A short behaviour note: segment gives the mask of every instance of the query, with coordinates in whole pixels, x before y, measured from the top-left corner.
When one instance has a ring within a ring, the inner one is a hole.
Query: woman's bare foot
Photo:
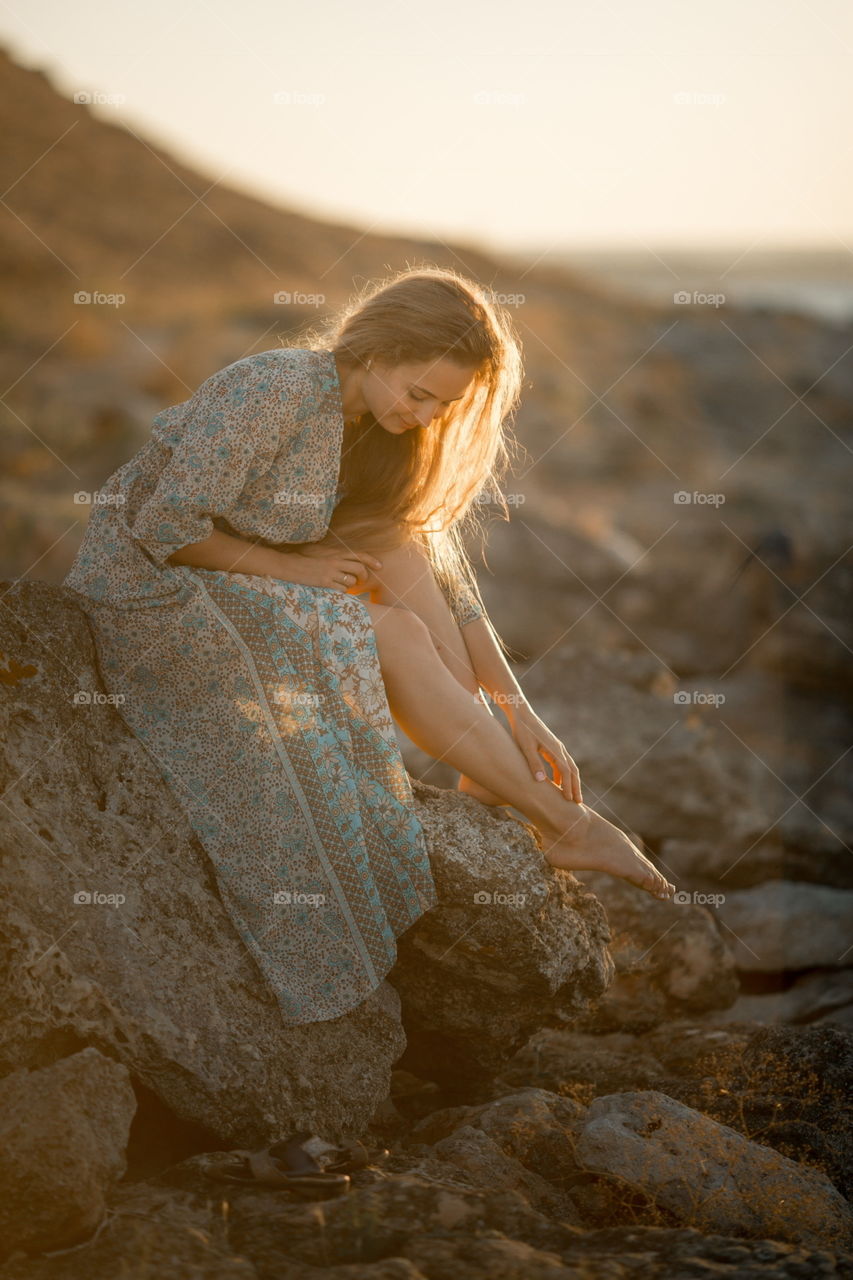
[[[540,847],[547,861],[557,869],[602,871],[623,878],[660,899],[670,900],[676,889],[637,848],[627,836],[607,820],[584,804],[577,806],[577,819],[563,832],[539,825]]]
[[[505,805],[509,803],[495,793],[487,789],[466,775],[461,774],[456,790],[469,795],[485,804],[494,806]]]

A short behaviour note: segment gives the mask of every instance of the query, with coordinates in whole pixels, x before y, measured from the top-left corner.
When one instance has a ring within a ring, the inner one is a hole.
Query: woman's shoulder
[[[154,437],[172,445],[174,430],[195,419],[221,422],[225,420],[261,423],[265,420],[280,427],[287,422],[296,425],[334,403],[336,371],[332,352],[299,347],[277,347],[242,357],[220,368],[203,380],[188,400],[160,411],[153,420]]]
[[[293,409],[304,407],[306,412],[315,412],[319,402],[334,392],[337,382],[337,374],[331,350],[292,346],[274,348],[243,357],[220,369],[201,385],[206,391],[227,390],[234,387],[261,395],[276,394]]]

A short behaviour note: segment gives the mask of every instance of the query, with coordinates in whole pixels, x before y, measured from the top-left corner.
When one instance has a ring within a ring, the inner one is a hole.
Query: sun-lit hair
[[[429,430],[411,430],[397,436],[387,431],[367,412],[346,429],[339,485],[344,494],[333,511],[328,535],[347,547],[379,555],[412,540],[426,551],[439,584],[466,584],[484,607],[464,544],[468,533],[482,533],[481,516],[487,503],[494,503],[510,518],[500,484],[517,442],[507,427],[519,401],[523,376],[522,349],[509,312],[478,285],[452,269],[428,266],[403,270],[364,289],[327,321],[304,333],[298,345],[334,351],[343,366],[357,368],[376,360],[388,367],[446,359],[474,372],[465,396],[435,417]]]

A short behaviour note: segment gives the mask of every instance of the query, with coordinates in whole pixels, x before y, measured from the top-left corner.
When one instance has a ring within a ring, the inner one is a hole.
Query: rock
[[[523,1195],[533,1208],[550,1217],[558,1217],[565,1221],[580,1222],[570,1201],[538,1175],[526,1169],[521,1162],[507,1155],[495,1141],[482,1130],[471,1125],[460,1125],[452,1134],[433,1145],[432,1152],[438,1158],[466,1172],[474,1185],[481,1189],[516,1190]]]
[[[431,850],[439,903],[398,940],[398,960],[388,977],[400,993],[408,1045],[399,1065],[451,1088],[464,1089],[488,1078],[521,1046],[544,1017],[557,1012],[570,1021],[603,994],[614,972],[607,944],[610,937],[601,905],[570,873],[553,871],[544,860],[526,824],[455,791],[442,791],[413,779],[417,810]]]
[[[799,882],[773,880],[751,888],[726,892],[718,910],[721,921],[739,969],[752,972],[798,971],[823,966],[843,966],[853,955],[853,891]]]
[[[151,1274],[163,1280],[254,1280],[268,1276],[283,1280],[515,1280],[633,1280],[637,1277],[674,1280],[705,1273],[724,1280],[803,1280],[851,1280],[853,1256],[833,1251],[766,1240],[754,1241],[685,1229],[662,1229],[635,1225],[586,1230],[553,1224],[526,1207],[518,1193],[496,1192],[493,1197],[437,1177],[406,1174],[354,1189],[342,1200],[293,1204],[277,1194],[228,1189],[227,1214],[221,1197],[188,1193],[158,1180],[118,1188],[112,1224],[80,1256],[70,1255],[61,1271],[54,1260],[29,1259],[19,1253],[0,1267],[0,1280],[57,1280],[85,1275],[87,1280],[113,1280],[127,1270],[127,1259],[145,1259]]]
[[[853,1032],[834,1025],[811,1025],[806,1027],[734,1025],[717,1028],[704,1024],[675,1024],[663,1025],[637,1039],[637,1051],[655,1055],[664,1067],[664,1075],[647,1086],[788,1157],[823,1171],[848,1200],[853,1192],[853,1120],[848,1102],[853,1093]]]
[[[0,1079],[0,1255],[15,1249],[49,1249],[71,1244],[92,1233],[104,1216],[106,1197],[126,1171],[125,1150],[136,1103],[127,1068],[89,1047],[44,1068],[30,1072],[21,1068]]]
[[[534,1087],[552,1092],[588,1105],[596,1095],[649,1087],[666,1073],[659,1059],[643,1049],[640,1036],[621,1031],[595,1035],[574,1030],[546,1027],[536,1032],[501,1071],[496,1087],[505,1091],[511,1087]]]
[[[806,973],[785,989],[767,994],[741,994],[729,1009],[708,1012],[705,1017],[708,1022],[719,1023],[736,1022],[800,1024],[827,1021],[848,1023],[853,1005],[853,969]]]
[[[572,1127],[584,1116],[584,1108],[574,1100],[537,1088],[528,1088],[495,1099],[480,1106],[443,1109],[426,1118],[411,1132],[410,1141],[430,1144],[430,1152],[445,1158],[447,1152],[457,1153],[460,1147],[450,1139],[459,1140],[461,1134],[470,1135],[471,1131],[482,1133],[515,1169],[522,1168],[545,1182],[564,1188],[577,1170],[577,1163],[574,1157]],[[563,1204],[559,1206],[560,1216],[567,1221],[578,1220],[573,1205]],[[519,1180],[519,1189],[529,1193],[529,1185]],[[490,1183],[477,1181],[477,1185],[486,1189]]]
[[[121,1062],[176,1113],[236,1147],[272,1139],[304,1125],[333,1141],[360,1132],[387,1091],[391,1065],[404,1047],[397,992],[385,981],[364,1003],[340,1019],[298,1026],[283,1024],[278,1006],[220,903],[212,869],[183,812],[144,749],[109,705],[94,699],[87,706],[71,705],[75,688],[101,689],[90,631],[70,592],[36,582],[23,582],[5,592],[0,649],[14,677],[0,686],[1,771],[6,798],[0,812],[2,930],[8,939],[0,1037],[0,1070],[42,1066],[89,1043]],[[108,895],[120,888],[126,902],[78,905],[72,899],[81,885]]]
[[[89,627],[69,591],[26,580],[5,590],[0,644],[6,674],[0,688],[0,774],[6,797],[0,811],[0,918],[5,938],[0,1071],[44,1066],[89,1044],[120,1062],[173,1113],[236,1148],[259,1144],[303,1126],[334,1142],[360,1134],[388,1094],[391,1068],[406,1046],[400,1007],[425,1055],[415,1072],[431,1062],[438,1073],[452,1052],[477,1075],[509,1055],[525,1040],[543,1011],[581,1009],[604,990],[613,971],[604,912],[594,897],[568,875],[550,870],[523,825],[462,795],[418,786],[415,803],[428,835],[441,902],[402,937],[398,966],[368,999],[340,1019],[296,1026],[282,1023],[279,1008],[221,905],[212,868],[174,796],[144,750],[106,701],[72,705],[75,688],[101,689]],[[126,900],[78,905],[72,898],[82,884],[110,898],[119,888]]]
[[[626,652],[594,652],[563,642],[520,673],[520,683],[540,716],[567,747],[579,768],[586,803],[621,828],[637,832],[652,845],[674,838],[744,844],[763,836],[772,823],[772,816],[753,800],[764,767],[742,750],[733,757],[713,720],[718,713],[712,706],[683,703],[671,672],[648,654],[636,655]]]
[[[641,1192],[680,1221],[707,1232],[771,1238],[822,1247],[850,1248],[853,1238],[853,1210],[824,1174],[788,1159],[656,1091],[606,1095],[595,1099],[579,1129],[575,1153],[582,1168],[617,1179],[622,1186]]]
[[[579,1030],[598,1033],[616,1030],[643,1031],[662,1021],[729,1007],[737,997],[739,986],[734,960],[727,942],[719,929],[711,906],[692,901],[693,895],[679,891],[672,901],[658,901],[626,881],[602,873],[579,871],[576,877],[593,890],[605,907],[612,936],[611,951],[616,967],[616,977],[601,1000],[587,1013],[578,1015],[572,1023]]]

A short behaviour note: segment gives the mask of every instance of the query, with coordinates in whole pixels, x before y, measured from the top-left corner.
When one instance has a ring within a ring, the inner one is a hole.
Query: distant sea
[[[539,263],[565,267],[631,297],[672,304],[676,294],[724,295],[726,305],[758,306],[776,310],[788,310],[842,324],[853,321],[853,254],[838,250],[750,250],[738,249],[689,252],[656,248],[648,251],[602,250],[552,251],[539,258]],[[533,251],[529,258],[513,255],[521,261],[534,261],[538,255]]]

